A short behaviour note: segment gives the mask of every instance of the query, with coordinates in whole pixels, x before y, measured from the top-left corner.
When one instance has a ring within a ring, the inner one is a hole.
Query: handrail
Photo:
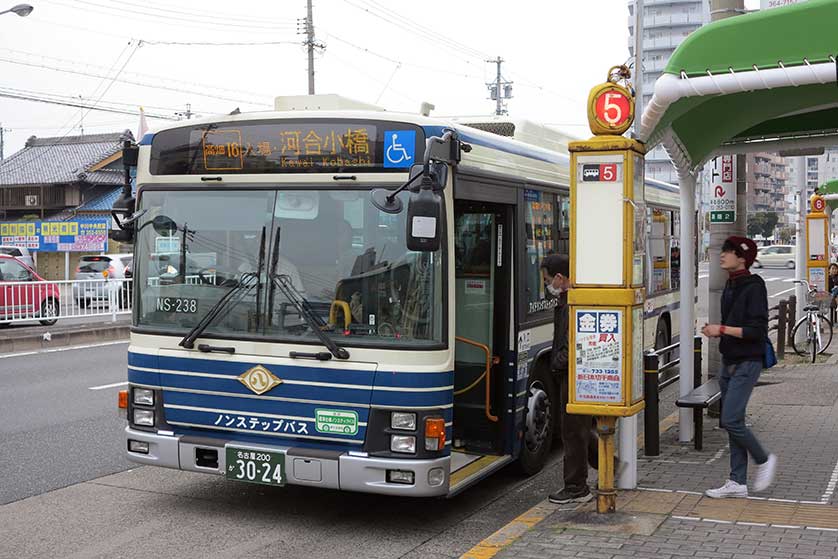
[[[484,378],[486,382],[485,395],[485,414],[488,419],[493,422],[498,422],[499,418],[491,414],[490,407],[491,385],[491,375],[492,357],[490,348],[484,344],[459,336],[455,336],[455,340],[482,349],[486,355],[486,363],[484,372],[469,386],[453,393],[456,395],[464,393],[473,388]]]

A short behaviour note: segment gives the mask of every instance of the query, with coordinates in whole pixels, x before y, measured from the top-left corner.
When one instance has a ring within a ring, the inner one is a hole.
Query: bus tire
[[[553,416],[557,413],[558,395],[554,381],[547,366],[533,367],[528,384],[528,396],[521,450],[517,465],[519,471],[528,476],[538,473],[543,467],[549,456],[552,446],[554,427]]]
[[[668,321],[662,316],[661,316],[658,321],[656,329],[654,348],[656,351],[671,344],[671,332]],[[660,355],[660,364],[662,365],[668,363],[671,357],[670,352]]]

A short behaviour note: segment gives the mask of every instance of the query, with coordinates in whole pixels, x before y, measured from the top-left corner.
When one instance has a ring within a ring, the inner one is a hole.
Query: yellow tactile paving
[[[641,512],[646,513],[669,514],[679,505],[686,495],[678,493],[644,492],[640,492],[641,494],[624,506],[621,510],[628,512]]]
[[[726,521],[737,521],[748,506],[748,501],[744,499],[739,499],[717,500],[705,498],[701,498],[695,505],[689,515]]]
[[[703,497],[701,495],[687,494],[682,494],[683,498],[676,507],[672,510],[671,514],[678,516],[688,516],[689,514]]]

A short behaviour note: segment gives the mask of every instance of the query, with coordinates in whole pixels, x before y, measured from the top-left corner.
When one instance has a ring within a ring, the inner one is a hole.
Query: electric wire
[[[94,101],[92,106],[85,111],[80,117],[81,121],[94,109],[111,88],[118,77],[132,59],[142,44],[141,41],[136,41],[133,46],[134,47],[113,77],[111,77],[107,85],[96,100]],[[47,155],[54,147],[54,145],[49,147],[30,161],[22,162],[16,166],[11,166],[2,170],[6,172],[12,172],[22,167],[32,165]],[[74,126],[67,129],[67,131],[58,138],[64,139],[72,130]],[[123,51],[111,67],[115,67],[122,55],[126,51]],[[95,91],[98,91],[99,87],[98,84]]]

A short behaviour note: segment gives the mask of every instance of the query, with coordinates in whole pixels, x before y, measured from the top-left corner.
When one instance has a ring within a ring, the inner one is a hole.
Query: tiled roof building
[[[34,217],[44,219],[68,217],[80,209],[91,215],[90,211],[103,215],[110,214],[110,207],[104,207],[125,180],[121,162],[122,141],[126,139],[134,140],[131,132],[127,130],[122,133],[116,133],[54,138],[30,138],[23,149],[4,160],[0,165],[0,220],[11,221]]]

